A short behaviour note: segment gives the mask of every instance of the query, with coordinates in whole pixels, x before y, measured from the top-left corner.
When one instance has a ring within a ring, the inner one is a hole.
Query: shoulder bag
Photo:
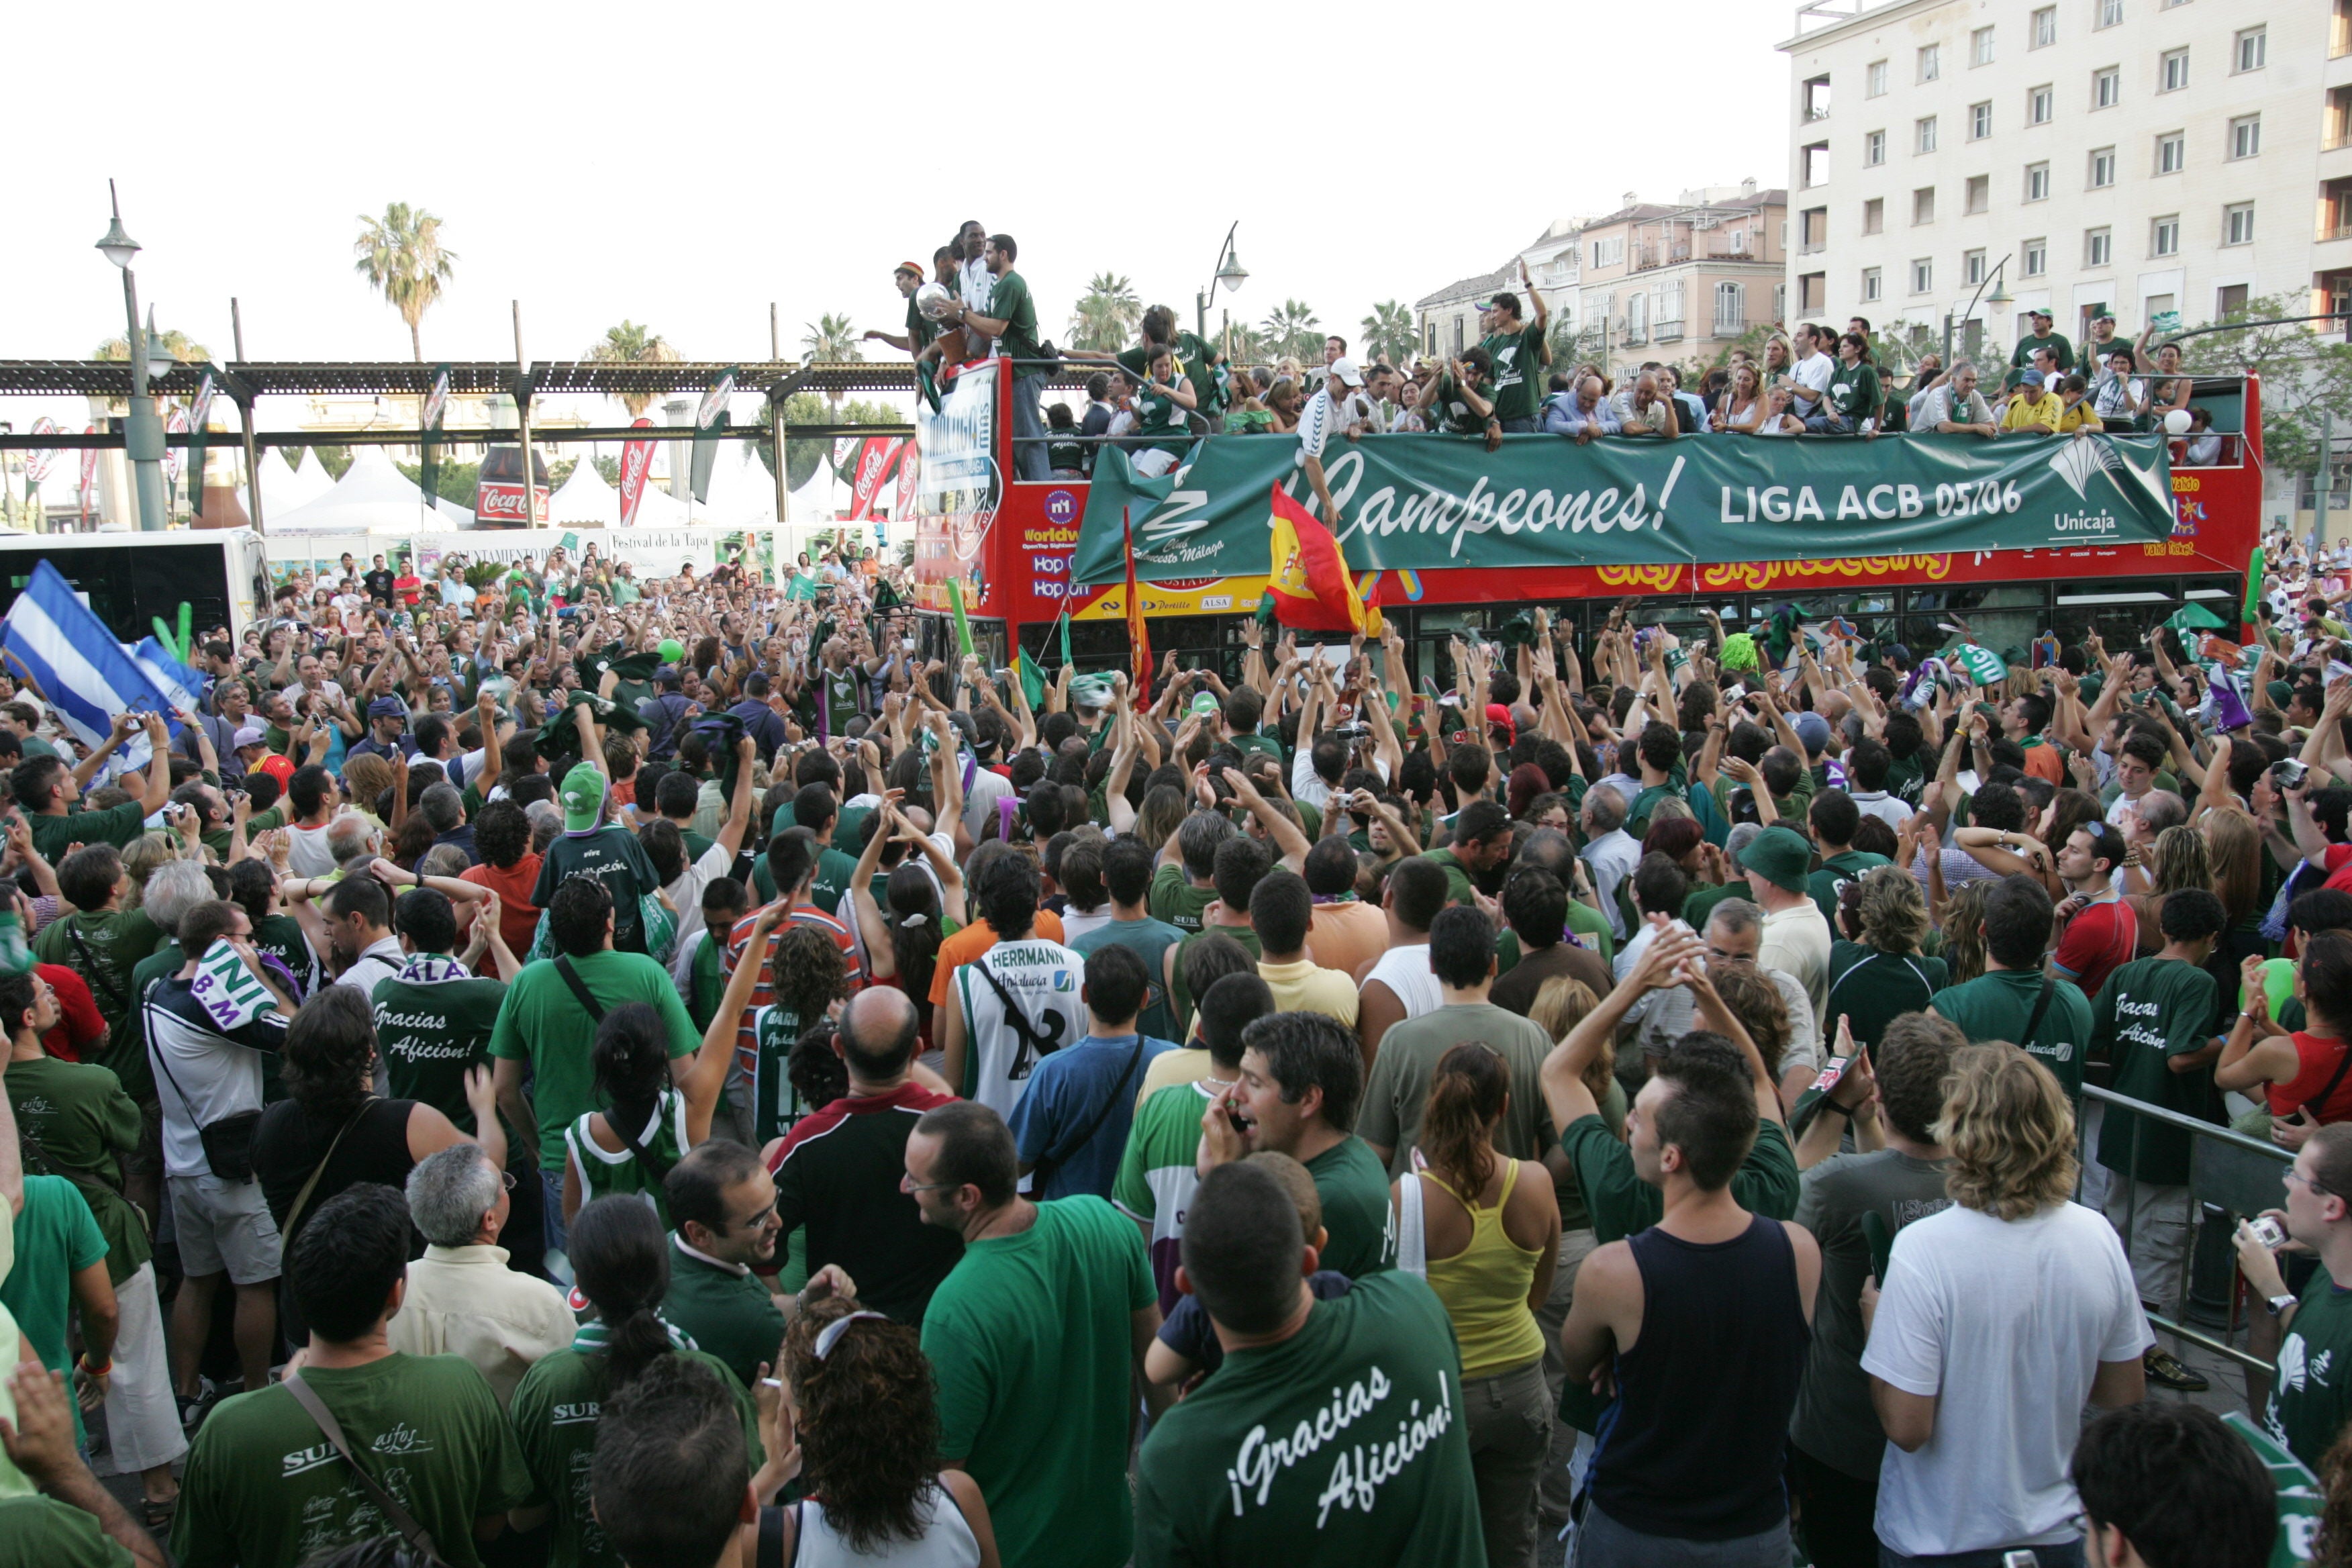
[[[282,1384],[344,1459],[371,1501],[413,1550],[422,1554],[431,1568],[441,1568],[445,1561],[426,1529],[363,1468],[352,1451],[336,1417],[298,1372],[288,1373]]]

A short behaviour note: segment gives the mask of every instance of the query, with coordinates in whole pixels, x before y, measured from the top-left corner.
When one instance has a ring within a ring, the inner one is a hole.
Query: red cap
[[[1508,707],[1500,703],[1490,702],[1486,708],[1486,716],[1489,722],[1501,725],[1516,741],[1516,729]]]
[[[282,786],[289,781],[295,768],[289,758],[278,753],[273,753],[262,759],[255,771],[267,773],[278,781]]]

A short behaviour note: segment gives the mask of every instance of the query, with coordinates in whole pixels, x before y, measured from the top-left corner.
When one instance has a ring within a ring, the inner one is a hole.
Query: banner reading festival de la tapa
[[[1870,552],[1956,553],[1999,549],[2072,549],[2167,540],[2175,520],[2163,437],[1916,436],[1879,439],[1603,438],[1580,447],[1557,435],[1510,435],[1490,454],[1480,441],[1414,434],[1334,441],[1325,454],[1327,482],[1343,520],[1336,532],[1351,572],[1826,558]],[[1266,573],[1272,484],[1319,512],[1295,440],[1253,435],[1200,439],[1185,465],[1155,480],[1135,477],[1122,454],[1107,446],[1098,458],[1075,555],[1073,580],[1087,586],[1124,580],[1126,566],[1122,512],[1131,509],[1136,576],[1149,582]]]

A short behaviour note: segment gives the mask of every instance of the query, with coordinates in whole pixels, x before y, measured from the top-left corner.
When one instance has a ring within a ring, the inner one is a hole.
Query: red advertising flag
[[[866,437],[854,470],[852,521],[863,521],[869,518],[873,506],[903,443],[898,437]]]
[[[89,510],[89,496],[94,485],[98,456],[96,447],[87,447],[82,451],[79,482],[81,517],[86,522]],[[85,428],[85,435],[95,435],[98,429],[94,423]]]
[[[897,472],[897,482],[892,514],[895,520],[906,520],[913,517],[919,471],[920,459],[919,450],[913,442],[904,444]]]
[[[634,526],[637,510],[649,476],[650,464],[656,444],[651,438],[630,439],[624,445],[620,466],[620,483],[621,527]],[[631,428],[652,428],[652,420],[641,416],[632,422]]]
[[[1138,700],[1149,698],[1152,668],[1152,658],[1147,624],[1135,572],[1135,557],[1130,514],[1123,510],[1122,521],[1126,544],[1126,582],[1125,617],[1131,642],[1133,689]]]

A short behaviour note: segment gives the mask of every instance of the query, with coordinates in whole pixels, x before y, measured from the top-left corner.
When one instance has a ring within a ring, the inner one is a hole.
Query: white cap
[[[1353,387],[1362,387],[1365,384],[1365,378],[1351,359],[1343,356],[1332,362],[1328,368],[1329,374],[1346,385]]]

